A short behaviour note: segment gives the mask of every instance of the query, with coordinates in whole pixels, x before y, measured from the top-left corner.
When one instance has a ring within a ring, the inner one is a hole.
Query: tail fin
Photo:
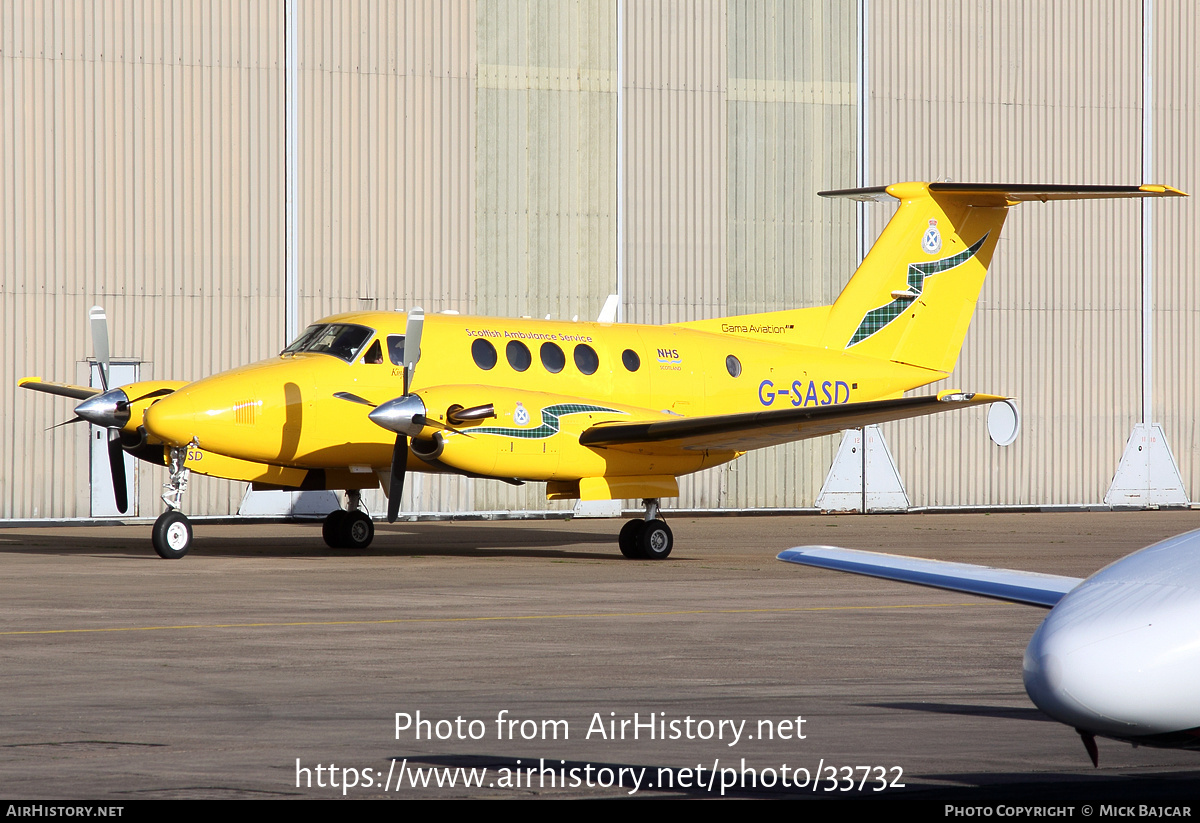
[[[877,188],[822,192],[821,196],[880,201],[889,195],[902,202],[863,262],[831,308],[821,345],[871,357],[894,361],[948,373],[954,368],[1009,207],[1027,200],[1060,200],[1184,195],[1168,186],[1044,186],[942,183],[904,183]]]

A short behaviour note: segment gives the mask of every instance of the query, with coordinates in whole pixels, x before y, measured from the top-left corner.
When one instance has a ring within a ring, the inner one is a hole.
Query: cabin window
[[[631,372],[636,372],[640,367],[640,358],[638,354],[631,349],[625,349],[622,354],[622,362],[626,369]]]
[[[597,371],[599,364],[598,356],[595,350],[590,346],[586,344],[578,344],[574,350],[574,360],[576,365],[580,372],[587,375],[591,375]]]
[[[492,343],[485,339],[481,338],[477,338],[472,342],[471,351],[474,362],[481,370],[490,370],[496,365],[498,358],[497,352]]]
[[[508,342],[506,349],[506,356],[510,365],[515,371],[522,372],[528,369],[532,361],[532,356],[527,346],[519,341],[513,340]]]
[[[726,357],[726,368],[731,377],[736,377],[740,376],[742,369],[741,363],[737,357],[731,354]]]
[[[565,355],[563,351],[557,344],[550,342],[545,342],[540,348],[540,354],[542,363],[548,372],[553,373],[557,373],[561,372],[565,365]]]

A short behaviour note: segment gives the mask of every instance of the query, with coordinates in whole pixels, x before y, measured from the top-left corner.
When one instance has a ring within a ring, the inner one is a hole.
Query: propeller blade
[[[404,387],[404,394],[408,394],[417,362],[420,357],[420,345],[423,327],[424,315],[423,309],[418,307],[410,310],[408,315],[403,354],[403,358],[405,370]]]
[[[377,405],[359,396],[349,392],[338,392],[333,395],[336,398],[364,405],[373,408]]]
[[[162,388],[137,397],[128,401],[129,404],[139,402],[146,399],[165,396],[174,393],[175,389],[166,388]]]
[[[128,498],[123,450],[121,446],[120,435],[116,432],[109,432],[108,451],[115,500],[117,508],[122,514],[128,511]]]
[[[76,417],[71,419],[58,423],[44,429],[44,431],[49,431],[56,428],[75,423],[83,422],[84,418]]]
[[[109,387],[109,369],[110,359],[107,320],[104,308],[100,306],[93,306],[89,313],[94,352],[99,367],[102,386],[105,392]]]
[[[398,515],[405,476],[408,451],[408,438],[402,434],[397,437],[393,451],[388,496],[388,504],[387,519],[389,523],[394,523]]]

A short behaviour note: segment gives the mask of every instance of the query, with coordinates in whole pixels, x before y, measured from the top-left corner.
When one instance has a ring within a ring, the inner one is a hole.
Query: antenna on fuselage
[[[619,296],[615,294],[610,294],[607,298],[597,318],[597,322],[602,323],[613,323],[617,322],[617,314],[619,306]]]

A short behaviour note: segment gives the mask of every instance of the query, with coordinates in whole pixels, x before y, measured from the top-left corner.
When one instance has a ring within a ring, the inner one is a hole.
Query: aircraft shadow
[[[448,523],[376,524],[376,537],[370,548],[360,551],[330,549],[322,540],[320,523],[314,523],[301,535],[293,534],[283,537],[273,533],[271,524],[248,524],[233,536],[228,525],[211,525],[196,520],[192,554],[225,557],[441,557],[480,558],[513,557],[626,561],[616,548],[616,529],[610,534],[565,529],[523,528],[509,523],[502,528],[474,527],[469,530],[454,530]],[[150,526],[121,527],[121,534],[112,534],[112,528],[96,526],[78,527],[78,536],[57,531],[43,535],[34,530],[0,531],[0,554],[36,554],[50,556],[65,556],[81,554],[144,557],[157,560],[150,543]],[[580,545],[611,548],[611,552],[579,550]]]
[[[1004,718],[1053,723],[1057,723],[1035,707],[1017,707],[918,702],[891,702],[889,703],[872,703],[863,705],[878,708],[883,708],[939,714],[945,714],[974,717]]]

